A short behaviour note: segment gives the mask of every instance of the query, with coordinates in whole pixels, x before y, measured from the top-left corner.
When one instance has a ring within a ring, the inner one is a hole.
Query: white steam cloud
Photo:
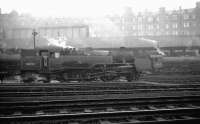
[[[158,41],[144,38],[140,38],[140,40],[146,41],[150,42],[154,44],[154,46],[159,54],[164,55],[166,54],[162,51],[160,49],[158,45]]]
[[[55,46],[63,48],[74,48],[74,47],[67,45],[67,43],[68,39],[65,37],[51,38],[45,37],[45,40],[46,38],[48,42],[48,46]]]

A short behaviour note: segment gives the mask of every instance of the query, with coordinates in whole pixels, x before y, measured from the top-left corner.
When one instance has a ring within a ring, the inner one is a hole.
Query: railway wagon
[[[13,76],[11,75],[16,75],[20,74],[20,55],[9,55],[1,53],[0,56],[0,78],[1,82],[3,81],[4,77]]]
[[[162,62],[163,64],[162,68],[160,70],[161,72],[166,73],[173,73],[190,74],[200,74],[200,57],[198,56],[183,56],[179,57],[163,57],[163,62]]]
[[[6,72],[6,74],[0,76],[2,81],[4,77],[12,75],[10,71],[15,72],[22,77],[23,82],[28,82],[37,80],[38,81],[48,82],[53,79],[60,80],[68,81],[72,80],[85,81],[91,81],[96,80],[111,81],[123,77],[129,81],[136,80],[138,76],[138,74],[134,63],[117,63],[113,61],[113,55],[91,55],[75,54],[61,55],[59,51],[54,51],[46,49],[36,49],[28,50],[23,49],[25,50],[21,50],[21,56],[16,59],[13,58],[15,65],[11,68],[7,68],[0,72],[2,73]],[[2,59],[9,63],[3,63],[9,65],[11,59]],[[4,66],[1,62],[1,71]]]

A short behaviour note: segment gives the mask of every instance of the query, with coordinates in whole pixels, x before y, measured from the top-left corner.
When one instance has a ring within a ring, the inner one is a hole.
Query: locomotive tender
[[[54,79],[62,81],[92,81],[96,80],[109,81],[115,80],[124,77],[128,81],[138,80],[139,74],[136,68],[134,62],[134,58],[130,59],[130,56],[128,63],[126,60],[127,58],[122,55],[118,56],[113,56],[112,54],[104,55],[88,55],[81,53],[70,53],[64,54],[60,51],[45,49],[22,49],[20,57],[16,57],[14,58],[10,56],[8,57],[1,57],[0,62],[0,74],[1,80],[8,76],[20,75],[21,79],[25,82],[36,81],[50,82],[49,81]]]

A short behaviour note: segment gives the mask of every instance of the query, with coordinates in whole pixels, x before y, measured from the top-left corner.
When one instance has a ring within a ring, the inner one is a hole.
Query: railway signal
[[[33,29],[32,36],[33,34],[34,46],[34,50],[36,46],[36,43],[35,38],[37,34],[38,36],[38,31],[37,33],[35,29]]]

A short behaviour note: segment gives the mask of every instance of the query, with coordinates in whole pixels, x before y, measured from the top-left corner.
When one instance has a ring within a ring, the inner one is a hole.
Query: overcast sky
[[[183,8],[194,8],[196,4],[196,2],[200,0],[0,0],[0,8],[2,9],[2,13],[6,13],[12,11],[10,10],[15,10],[19,12],[20,13],[29,13],[35,16],[41,17],[45,16],[62,17],[74,16],[72,17],[82,17],[86,16],[89,17],[104,16],[110,14],[120,14],[123,12],[123,8],[127,6],[132,7],[133,11],[136,13],[139,11],[143,11],[146,9],[150,11],[156,11],[161,7],[166,7],[167,10],[178,9],[180,5]]]

